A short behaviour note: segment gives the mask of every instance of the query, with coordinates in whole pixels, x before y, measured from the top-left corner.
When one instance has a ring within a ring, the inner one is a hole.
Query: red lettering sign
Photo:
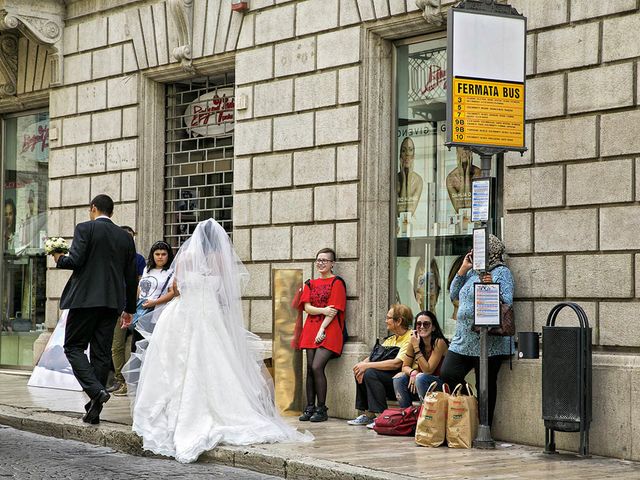
[[[196,104],[192,105],[192,118],[190,123],[190,127],[207,126],[211,124],[218,125],[226,122],[233,121],[234,116],[233,113],[235,105],[233,97],[228,97],[224,94],[221,98],[216,95],[211,100],[206,103]]]
[[[421,89],[420,93],[422,94],[433,91],[440,86],[446,89],[446,70],[442,68],[438,65],[429,65],[428,73],[428,77],[426,85]]]
[[[29,151],[33,152],[40,143],[40,152],[44,152],[45,149],[49,147],[48,139],[49,135],[49,126],[38,126],[38,133],[34,135],[29,135],[25,134],[23,137],[23,141],[21,153]]]
[[[227,135],[233,131],[235,106],[234,91],[233,87],[225,87],[204,94],[197,98],[187,107],[184,120],[186,126],[192,135],[199,135],[213,137],[220,135]]]

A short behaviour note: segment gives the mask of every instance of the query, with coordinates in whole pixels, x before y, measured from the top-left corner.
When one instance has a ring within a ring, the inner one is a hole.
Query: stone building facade
[[[0,62],[5,80],[0,106],[4,121],[22,113],[48,112],[48,175],[45,204],[47,234],[72,237],[75,223],[86,220],[88,201],[98,193],[107,193],[116,201],[115,222],[135,227],[140,252],[167,234],[168,89],[196,78],[232,75],[235,99],[233,142],[233,242],[251,277],[244,299],[246,326],[270,342],[273,315],[272,270],[299,267],[311,278],[316,250],[328,246],[337,249],[337,272],[347,280],[349,341],[341,358],[330,363],[329,414],[349,418],[353,413],[354,386],[350,367],[367,354],[375,338],[384,335],[384,312],[396,300],[401,264],[396,260],[405,244],[397,233],[396,179],[400,98],[397,94],[402,58],[423,59],[411,44],[439,45],[446,33],[446,9],[456,2],[415,0],[249,0],[246,12],[232,11],[232,0],[55,0],[24,2],[0,0],[0,8],[18,20],[2,22],[0,36],[13,35],[17,47]],[[526,154],[509,154],[493,168],[499,179],[500,224],[516,283],[516,313],[519,330],[540,330],[551,307],[565,298],[584,306],[594,329],[594,408],[591,445],[593,453],[640,460],[640,425],[632,412],[640,408],[640,323],[634,320],[640,294],[640,243],[636,215],[640,198],[638,74],[640,12],[636,0],[597,2],[585,0],[511,0],[511,4],[528,18]],[[538,444],[545,440],[541,416],[540,361],[518,361],[501,372],[494,436],[502,440]],[[51,332],[59,316],[58,298],[69,275],[48,261],[43,299],[46,329]],[[463,218],[452,215],[452,236],[464,237]],[[560,448],[576,448],[575,435],[559,435]],[[435,89],[443,87],[435,62],[428,83]],[[33,351],[41,351],[49,333],[40,334]],[[425,236],[437,236],[442,223]],[[443,284],[439,302],[449,293]]]

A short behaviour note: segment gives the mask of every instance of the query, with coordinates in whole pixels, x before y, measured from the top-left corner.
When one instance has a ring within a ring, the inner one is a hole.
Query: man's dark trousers
[[[119,315],[118,310],[104,307],[96,307],[92,308],[77,308],[69,310],[66,324],[64,350],[73,370],[74,374],[84,391],[88,394],[90,398],[94,398],[106,385],[111,365],[111,347],[115,325]],[[84,353],[88,345],[90,349],[90,363],[85,353]]]

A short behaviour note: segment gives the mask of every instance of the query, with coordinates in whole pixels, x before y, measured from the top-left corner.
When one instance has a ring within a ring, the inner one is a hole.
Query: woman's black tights
[[[315,405],[317,397],[317,406],[324,406],[326,402],[327,388],[327,379],[325,373],[325,368],[328,362],[333,356],[333,352],[321,347],[314,349],[306,349],[307,361],[307,376],[306,383],[307,405]]]

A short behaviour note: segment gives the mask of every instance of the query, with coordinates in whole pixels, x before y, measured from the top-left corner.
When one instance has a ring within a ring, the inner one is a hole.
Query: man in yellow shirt
[[[383,412],[387,407],[387,399],[396,399],[393,384],[393,376],[401,370],[410,344],[410,337],[413,315],[410,308],[401,304],[393,304],[386,315],[386,325],[391,334],[381,345],[387,348],[398,347],[399,350],[395,358],[379,361],[370,361],[369,357],[358,363],[353,367],[356,383],[356,408],[360,412],[357,418],[346,422],[351,425],[365,425],[369,428],[373,428],[373,421],[377,415]]]

